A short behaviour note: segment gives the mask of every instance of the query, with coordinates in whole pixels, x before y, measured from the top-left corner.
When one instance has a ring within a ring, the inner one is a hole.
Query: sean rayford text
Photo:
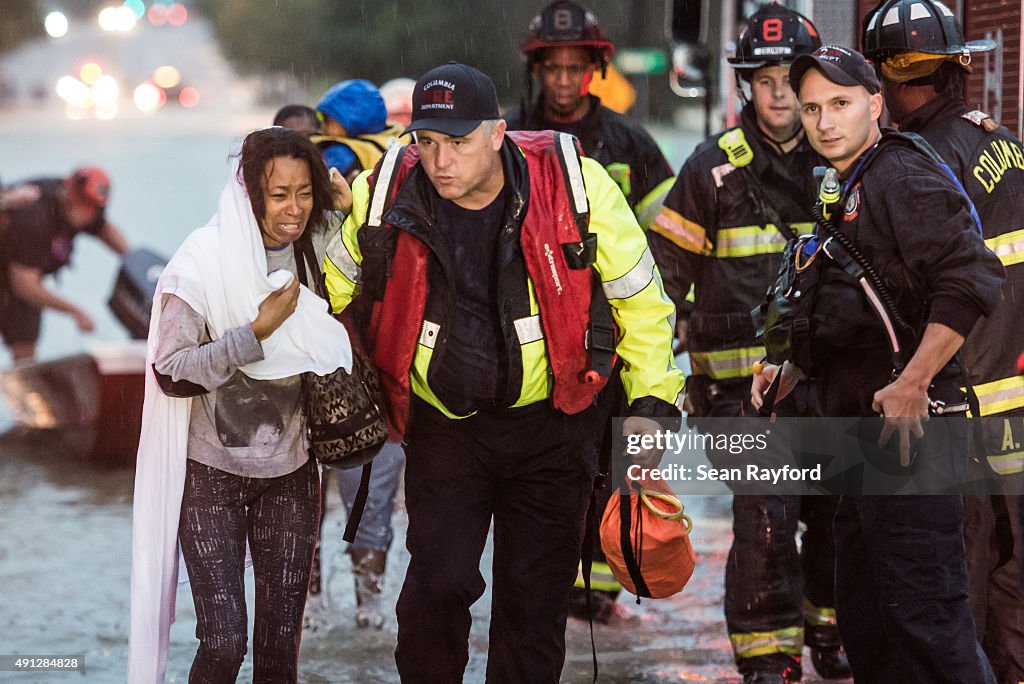
[[[688,466],[675,464],[668,465],[658,468],[644,468],[635,464],[627,468],[627,478],[637,481],[659,480],[669,482],[693,482],[716,481],[762,483],[778,484],[782,482],[808,481],[821,482],[822,472],[820,464],[812,468],[796,468],[788,465],[775,468],[748,464],[744,467],[717,468],[707,465]]]

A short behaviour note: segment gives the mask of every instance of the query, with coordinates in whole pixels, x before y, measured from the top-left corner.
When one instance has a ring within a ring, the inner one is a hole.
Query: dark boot
[[[385,621],[381,599],[387,555],[387,551],[368,549],[351,549],[350,554],[352,563],[357,602],[356,619],[357,626],[361,628],[373,627],[378,630],[382,629]]]
[[[616,601],[618,593],[591,589],[591,609],[594,623],[608,624],[616,614]],[[586,621],[588,617],[587,597],[585,588],[574,587],[570,590],[569,605],[569,616]]]
[[[827,649],[820,649],[811,647],[810,652],[812,665],[817,673],[824,679],[847,679],[853,676],[852,670],[846,655],[842,647]]]
[[[771,654],[745,659],[740,663],[740,669],[743,676],[743,684],[793,684],[801,681],[802,673],[801,663],[799,658],[782,654]]]
[[[805,626],[805,642],[810,650],[811,662],[816,672],[824,679],[847,679],[853,676],[852,670],[842,645],[838,630],[834,625],[812,625],[808,623]]]
[[[743,684],[789,684],[783,675],[775,673],[755,672],[744,675]]]

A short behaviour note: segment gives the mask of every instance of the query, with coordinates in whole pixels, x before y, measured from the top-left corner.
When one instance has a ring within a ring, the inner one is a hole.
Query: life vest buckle
[[[616,336],[615,329],[592,321],[586,333],[585,345],[590,354],[590,363],[592,371],[603,377],[607,377],[611,374],[615,352]],[[588,377],[586,382],[593,382]]]
[[[584,236],[580,242],[561,243],[562,251],[569,270],[583,270],[591,267],[596,263],[597,251],[597,234],[589,233]]]

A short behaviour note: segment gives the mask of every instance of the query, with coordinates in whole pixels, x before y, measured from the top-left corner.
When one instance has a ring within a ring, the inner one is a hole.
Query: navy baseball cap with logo
[[[800,56],[793,63],[789,72],[791,88],[798,94],[803,76],[812,68],[818,69],[828,80],[838,85],[850,87],[863,85],[872,95],[881,91],[881,84],[871,64],[861,53],[844,47],[833,45],[824,45],[812,53]]]
[[[430,130],[457,137],[468,135],[478,127],[482,121],[500,118],[497,96],[493,81],[486,75],[473,67],[450,61],[425,73],[417,82],[413,93],[411,124],[405,129],[405,133],[420,130]]]

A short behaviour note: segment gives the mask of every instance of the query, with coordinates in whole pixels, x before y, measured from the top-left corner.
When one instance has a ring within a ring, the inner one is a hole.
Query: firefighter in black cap
[[[790,69],[790,81],[800,100],[802,123],[811,145],[831,164],[825,179],[835,176],[838,199],[825,209],[832,222],[819,221],[814,242],[796,253],[800,279],[789,292],[788,321],[769,311],[788,338],[765,332],[766,352],[773,361],[786,360],[777,387],[780,398],[801,374],[814,374],[821,413],[828,417],[885,417],[878,444],[896,443],[890,453],[892,464],[908,471],[913,457],[944,477],[946,491],[955,487],[968,464],[962,368],[954,354],[979,318],[990,314],[999,303],[1004,269],[985,246],[969,202],[926,141],[877,126],[882,110],[881,84],[860,52],[828,45],[798,58]],[[837,619],[856,682],[994,683],[990,666],[974,636],[974,623],[968,606],[961,497],[955,493],[928,495],[841,496],[835,520]],[[759,407],[781,368],[772,364],[754,378],[751,401]],[[937,424],[924,431],[930,415]]]
[[[416,145],[392,147],[372,171],[359,176],[353,184],[353,211],[328,247],[324,272],[335,312],[343,311],[358,294],[374,305],[366,339],[381,375],[391,423],[405,438],[409,566],[399,600],[396,663],[403,682],[462,682],[469,653],[471,607],[486,588],[479,562],[493,520],[494,553],[487,679],[498,682],[558,682],[563,668],[568,598],[580,557],[586,512],[596,469],[595,435],[602,433],[594,401],[611,370],[613,352],[623,358],[621,377],[631,405],[623,429],[652,433],[659,428],[653,417],[678,418],[682,375],[672,360],[672,311],[644,236],[619,189],[598,162],[580,155],[575,138],[555,131],[505,131],[492,79],[473,67],[449,62],[420,76],[414,92],[412,122]],[[653,448],[644,460],[657,461]]]

